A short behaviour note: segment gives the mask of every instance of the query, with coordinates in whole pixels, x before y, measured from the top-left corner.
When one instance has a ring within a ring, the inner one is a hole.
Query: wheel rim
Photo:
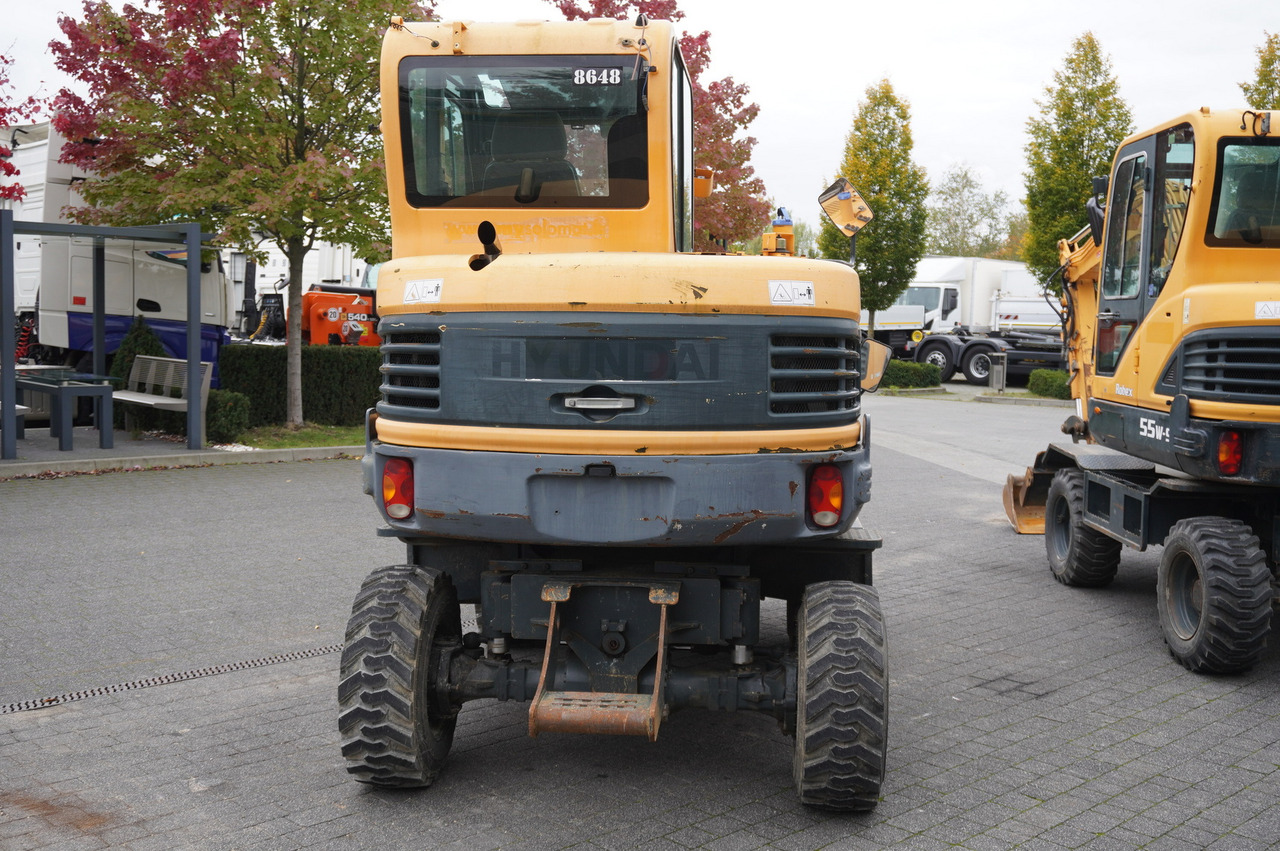
[[[1189,641],[1194,637],[1200,626],[1203,603],[1203,586],[1199,569],[1192,557],[1186,553],[1179,553],[1174,559],[1169,570],[1165,603],[1169,624],[1180,640]]]
[[[1070,508],[1068,502],[1064,497],[1056,498],[1050,507],[1049,515],[1053,522],[1047,525],[1046,534],[1053,548],[1055,556],[1058,560],[1065,560],[1070,550],[1071,538],[1071,525]]]
[[[941,369],[945,369],[947,363],[947,359],[944,353],[936,349],[928,351],[925,357],[925,362],[936,366]]]
[[[978,354],[972,360],[970,366],[971,371],[976,377],[985,378],[989,376],[990,368],[990,362],[988,357],[984,354]]]

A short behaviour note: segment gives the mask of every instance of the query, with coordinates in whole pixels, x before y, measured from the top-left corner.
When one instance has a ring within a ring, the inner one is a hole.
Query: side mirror
[[[819,196],[819,204],[835,226],[846,236],[852,237],[861,229],[872,220],[873,216],[871,209],[852,186],[846,178],[839,178]]]
[[[861,349],[861,362],[862,366],[861,389],[865,392],[875,392],[879,387],[892,355],[892,350],[889,346],[874,340],[868,339],[863,341]]]
[[[1091,237],[1095,246],[1101,247],[1104,233],[1105,206],[1105,198],[1108,188],[1109,178],[1105,176],[1094,176],[1091,181],[1092,194],[1086,203],[1086,214]]]
[[[709,198],[714,188],[714,179],[715,173],[713,169],[704,166],[695,168],[694,185],[694,198]]]

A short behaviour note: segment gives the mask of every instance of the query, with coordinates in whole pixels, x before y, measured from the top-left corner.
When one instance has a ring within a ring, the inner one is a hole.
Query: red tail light
[[[414,503],[413,471],[412,462],[404,458],[389,458],[385,463],[382,480],[384,510],[392,519],[404,519],[412,516]]]
[[[843,500],[843,476],[839,468],[832,464],[821,464],[814,467],[810,473],[808,492],[808,509],[810,522],[819,527],[833,527],[841,521]]]
[[[1219,433],[1217,456],[1217,463],[1220,474],[1228,476],[1238,475],[1241,471],[1243,458],[1243,437],[1239,431],[1231,430],[1226,430]]]

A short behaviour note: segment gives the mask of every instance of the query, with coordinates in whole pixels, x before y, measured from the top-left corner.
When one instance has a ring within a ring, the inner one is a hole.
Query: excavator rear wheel
[[[339,692],[339,729],[348,771],[360,781],[382,786],[415,787],[428,786],[439,774],[453,741],[457,711],[439,701],[438,676],[442,645],[461,642],[460,612],[452,582],[441,571],[410,565],[397,565],[376,570],[368,576],[357,595],[347,629],[341,661]]]
[[[1050,568],[1056,580],[1066,585],[1076,587],[1102,587],[1111,583],[1117,573],[1120,557],[1120,543],[1083,524],[1085,477],[1083,472],[1073,467],[1057,470],[1049,487],[1045,510],[1045,543]]]
[[[1157,577],[1157,593],[1160,620],[1165,641],[1175,659],[1190,670],[1218,673],[1239,673],[1254,666],[1263,651],[1270,625],[1271,609],[1271,575],[1258,539],[1246,523],[1221,517],[1195,517],[1175,523],[1166,539]]]
[[[875,588],[847,581],[827,581],[806,587],[797,623],[798,641],[797,702],[793,775],[801,801],[812,807],[842,811],[869,811],[876,806],[885,774],[888,729],[887,700],[888,687],[886,632]]]

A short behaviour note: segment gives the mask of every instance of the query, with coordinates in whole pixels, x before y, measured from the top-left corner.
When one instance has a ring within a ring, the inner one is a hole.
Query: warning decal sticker
[[[813,284],[809,281],[772,280],[768,282],[771,304],[781,306],[815,306],[815,300]]]
[[[443,279],[425,279],[423,280],[413,280],[406,282],[404,291],[403,304],[437,303],[441,301]]]

